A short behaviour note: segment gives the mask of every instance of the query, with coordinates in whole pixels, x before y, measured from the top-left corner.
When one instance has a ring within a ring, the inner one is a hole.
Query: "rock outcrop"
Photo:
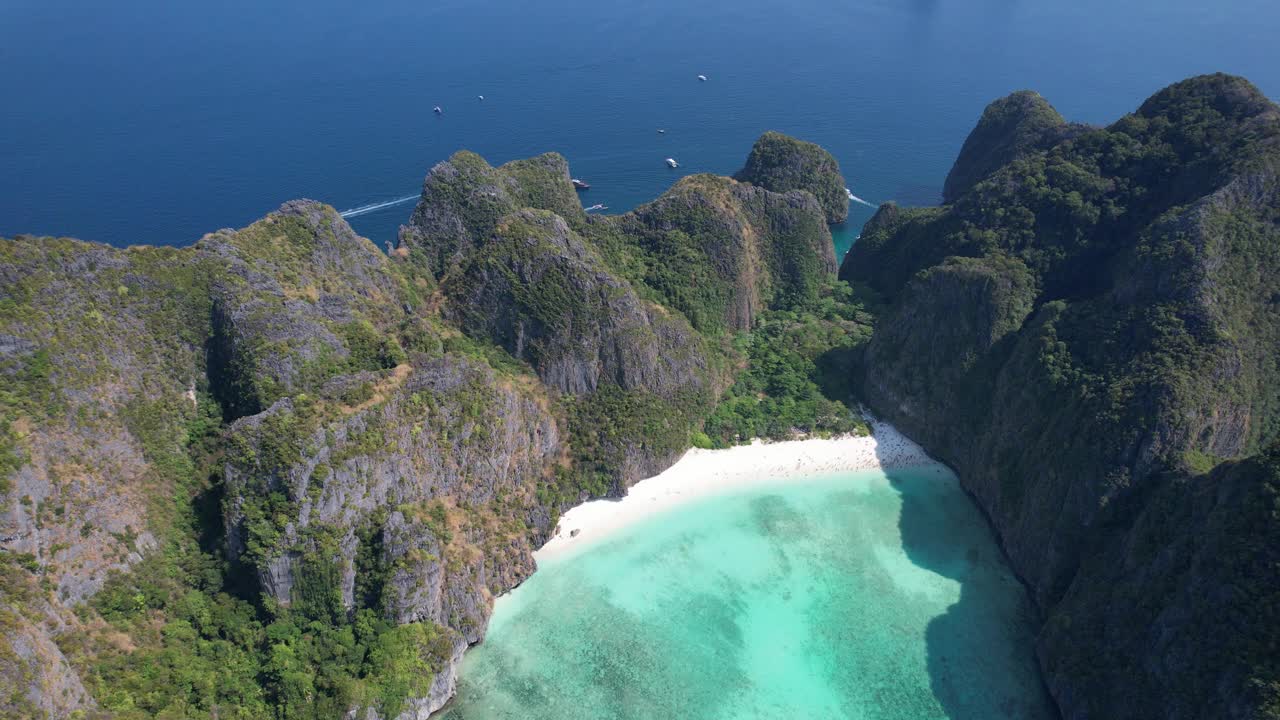
[[[778,193],[715,175],[685,176],[658,199],[614,220],[616,231],[632,238],[648,269],[643,281],[663,295],[668,305],[683,312],[698,329],[749,329],[757,314],[771,307],[791,307],[814,298],[828,275],[837,269],[833,245],[820,205],[810,193],[796,190]]]
[[[1280,454],[1274,446],[1247,460],[1224,463],[1207,475],[1192,478],[1162,476],[1141,502],[1124,503],[1110,512],[1098,550],[1086,557],[1079,572],[1082,581],[1073,583],[1051,614],[1039,640],[1039,651],[1051,693],[1068,700],[1069,717],[1260,718],[1275,717],[1280,661],[1275,637],[1280,615]],[[1152,698],[1162,698],[1153,709]]]
[[[203,237],[195,247],[204,264],[218,269],[211,288],[212,338],[209,357],[211,383],[229,418],[262,412],[278,398],[313,391],[342,368],[378,369],[397,364],[404,354],[385,342],[385,333],[403,318],[405,300],[387,257],[369,241],[356,235],[331,207],[308,201],[293,201],[248,228],[239,231],[223,230]]]
[[[432,169],[409,224],[402,228],[397,253],[427,274],[442,300],[442,315],[476,341],[497,346],[526,363],[552,390],[569,395],[570,436],[579,470],[596,493],[618,494],[635,481],[666,469],[688,445],[690,431],[700,424],[730,380],[728,350],[710,339],[722,331],[750,330],[757,315],[771,308],[797,307],[814,300],[836,270],[834,250],[821,207],[808,191],[777,193],[722,177],[699,175],[683,178],[658,199],[621,216],[585,216],[577,202],[563,158],[552,154],[493,168],[472,153],[461,153]]]
[[[1046,147],[1061,139],[1070,131],[1070,127],[1058,112],[1040,95],[1032,91],[1019,91],[988,105],[975,128],[967,138],[956,161],[944,182],[943,199],[946,204],[952,202],[997,170],[1025,155]]]
[[[641,298],[627,280],[612,275],[598,253],[573,232],[561,217],[546,211],[527,209],[504,218],[481,252],[468,258],[458,272],[446,277],[442,289],[448,299],[447,314],[466,332],[491,340],[517,358],[528,361],[545,384],[557,392],[579,395],[593,392],[603,383],[669,397],[711,385],[705,342],[682,316]]]
[[[736,174],[735,178],[775,192],[784,193],[796,190],[805,190],[817,198],[829,223],[843,223],[848,217],[849,200],[847,186],[838,163],[830,153],[818,145],[796,139],[778,132],[771,131],[763,134],[755,143],[743,169]]]
[[[524,208],[545,210],[574,221],[585,216],[570,180],[568,165],[562,156],[551,152],[531,159],[514,161],[495,169],[476,153],[461,151],[431,169],[424,182],[421,198],[408,222],[400,230],[400,248],[414,257],[438,279],[487,241],[504,217]]]
[[[5,691],[0,697],[0,716],[17,718],[28,717],[66,717],[94,709],[96,704],[55,639],[77,631],[80,621],[63,607],[44,598],[34,578],[6,563],[0,570],[0,630],[0,685]]]
[[[1252,485],[1272,460],[1252,459],[1280,436],[1279,372],[1272,356],[1280,333],[1276,277],[1280,264],[1280,111],[1242,79],[1212,75],[1173,85],[1109,128],[1074,131],[1043,147],[1044,129],[1062,125],[1039,98],[1020,95],[992,106],[966,147],[986,147],[1003,165],[978,168],[976,151],[958,161],[946,209],[882,209],[845,261],[841,277],[876,289],[889,306],[863,358],[862,385],[870,404],[952,465],[991,518],[1014,565],[1048,619],[1039,644],[1047,682],[1066,718],[1266,717],[1280,706],[1280,667],[1259,647],[1278,647],[1280,626],[1248,622],[1225,626],[1197,591],[1235,603],[1242,598],[1274,598],[1275,566],[1256,543],[1276,530],[1255,513],[1235,546],[1227,519],[1249,497],[1268,492]],[[1228,566],[1210,569],[1206,559],[1220,548]],[[1236,588],[1225,595],[1209,586],[1217,582]]]
[[[402,365],[377,383],[382,401],[361,409],[340,407],[338,414],[283,398],[265,412],[238,421],[230,428],[236,453],[227,464],[227,536],[233,552],[256,567],[262,590],[282,607],[315,606],[333,592],[345,613],[377,608],[396,624],[428,622],[446,630],[448,654],[433,659],[449,674],[463,649],[482,639],[494,597],[523,581],[534,569],[530,552],[551,532],[551,512],[537,502],[538,487],[562,459],[561,437],[545,394],[516,377],[500,377],[489,367],[464,357],[446,354],[436,360],[414,357],[415,366]]]
[[[87,633],[86,622],[68,610],[99,592],[115,572],[129,570],[159,548],[153,514],[158,500],[181,492],[195,470],[186,461],[184,425],[197,416],[189,395],[197,382],[208,321],[207,291],[201,270],[184,252],[168,248],[116,248],[45,237],[0,241],[0,510],[0,614],[5,630],[0,653],[0,708],[16,717],[65,717],[96,704],[62,646]]]

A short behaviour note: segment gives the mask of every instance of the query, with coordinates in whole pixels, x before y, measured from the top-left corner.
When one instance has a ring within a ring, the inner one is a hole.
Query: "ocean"
[[[415,196],[429,167],[464,147],[498,163],[551,150],[566,154],[576,175],[593,184],[583,199],[620,212],[659,195],[681,173],[735,171],[762,130],[777,129],[824,145],[839,158],[853,192],[871,203],[931,204],[966,134],[989,101],[1019,88],[1036,88],[1072,120],[1107,123],[1170,82],[1198,73],[1223,71],[1246,75],[1272,97],[1280,97],[1280,69],[1273,43],[1280,34],[1280,5],[1271,0],[1113,2],[1109,0],[885,0],[695,3],[674,0],[526,2],[507,0],[400,0],[355,4],[330,0],[197,3],[139,0],[100,4],[63,0],[10,0],[0,5],[0,98],[0,235],[52,233],[114,244],[190,244],[210,230],[246,225],[289,199],[308,196],[349,210]],[[413,206],[407,200],[351,217],[355,228],[381,245],[393,238]],[[835,233],[842,252],[873,210],[856,204],[847,225]],[[680,160],[679,171],[664,166],[667,156]]]
[[[536,574],[497,603],[486,640],[469,651],[462,664],[458,694],[442,715],[443,720],[734,720],[794,718],[837,720],[1046,720],[1056,717],[1041,684],[1033,655],[1033,618],[1022,587],[1009,571],[985,521],[945,466],[932,466],[840,474],[702,499],[627,526],[583,549],[541,560]]]

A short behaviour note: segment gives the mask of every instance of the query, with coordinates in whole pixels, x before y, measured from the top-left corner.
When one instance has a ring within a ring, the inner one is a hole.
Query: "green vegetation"
[[[757,438],[788,439],[798,433],[824,436],[866,430],[864,422],[846,405],[853,400],[849,383],[854,354],[870,335],[870,317],[850,301],[850,291],[844,283],[834,283],[828,287],[822,299],[803,309],[773,311],[762,315],[753,331],[743,337],[747,367],[721,399],[720,404],[705,422],[705,434],[712,445],[723,447]]]
[[[870,289],[886,304],[865,357],[863,392],[872,406],[954,467],[988,513],[1049,622],[1040,640],[1047,681],[1068,715],[1119,717],[1204,717],[1233,705],[1242,717],[1280,717],[1273,658],[1279,640],[1273,614],[1276,563],[1266,539],[1278,528],[1271,482],[1258,468],[1274,464],[1272,445],[1280,435],[1280,371],[1273,354],[1280,337],[1280,227],[1275,178],[1280,171],[1280,111],[1241,78],[1213,75],[1177,83],[1107,128],[1068,127],[1039,96],[1023,93],[992,105],[969,140],[948,184],[948,207],[916,210],[882,208],[847,258],[841,278]]]
[[[810,200],[793,203],[775,196],[766,203],[760,191],[711,174],[682,177],[663,197],[615,220],[615,229],[600,221],[587,225],[587,237],[602,247],[607,261],[632,281],[653,291],[655,300],[684,314],[696,330],[712,334],[725,330],[748,329],[752,317],[745,307],[774,308],[796,307],[814,301],[834,264],[833,247],[821,209]]]
[[[1031,153],[1055,139],[1054,132],[1066,127],[1065,119],[1043,98],[1033,91],[1019,91],[992,103],[985,110],[977,126],[968,137],[944,184],[943,196],[945,202],[952,202],[995,171],[1019,158]]]
[[[845,182],[838,163],[829,152],[815,144],[799,140],[777,132],[770,131],[763,134],[755,143],[743,169],[734,178],[754,184],[774,192],[784,193],[796,190],[808,191],[817,198],[829,223],[843,223],[848,217],[849,200]]]
[[[1083,574],[1095,580],[1081,586],[1054,609],[1041,638],[1050,652],[1049,672],[1089,691],[1082,701],[1091,712],[1108,712],[1118,704],[1115,695],[1122,692],[1129,697],[1161,697],[1202,717],[1217,715],[1225,699],[1219,685],[1224,677],[1236,679],[1228,697],[1255,710],[1249,717],[1280,718],[1280,493],[1280,445],[1244,461],[1223,463],[1201,477],[1165,478],[1134,514],[1124,545],[1098,545],[1085,554]],[[1156,633],[1170,633],[1171,641],[1161,645],[1166,656],[1190,657],[1212,672],[1187,672],[1181,668],[1153,672],[1138,665],[1135,658],[1112,648],[1134,647],[1145,648],[1157,644]],[[1106,622],[1114,607],[1125,608],[1125,622]],[[1110,690],[1115,672],[1125,672],[1125,689]]]
[[[303,205],[295,213],[271,217],[235,236],[213,235],[194,250],[167,248],[112,249],[64,240],[27,238],[0,241],[0,262],[23,279],[0,297],[0,330],[16,350],[0,358],[0,492],[25,509],[34,503],[11,495],[12,473],[30,458],[32,443],[53,442],[61,450],[44,466],[56,494],[94,487],[91,497],[62,496],[66,503],[34,505],[36,521],[58,533],[64,525],[88,558],[119,562],[131,551],[146,554],[128,573],[114,573],[78,612],[82,625],[53,636],[100,707],[114,717],[331,718],[365,705],[393,714],[406,698],[421,696],[451,651],[453,641],[444,630],[424,623],[398,627],[384,618],[378,594],[370,591],[350,614],[313,601],[293,610],[261,597],[246,562],[272,554],[291,501],[279,492],[245,504],[254,518],[245,557],[223,557],[221,467],[227,456],[250,448],[227,443],[222,411],[210,390],[242,402],[228,416],[248,415],[285,393],[285,387],[259,370],[297,347],[256,333],[217,325],[234,319],[215,310],[215,279],[223,311],[248,297],[258,315],[286,327],[306,327],[284,312],[277,290],[308,304],[328,292],[362,303],[351,321],[322,321],[338,339],[338,349],[301,368],[315,386],[338,374],[389,368],[407,359],[394,334],[381,331],[388,315],[384,292],[401,285],[367,259],[386,264],[385,257],[336,223],[332,211]],[[4,555],[4,568],[22,576],[6,586],[4,607],[53,603],[59,576],[88,572],[56,561],[70,543],[58,541],[43,549],[42,557]],[[250,449],[265,466],[283,467],[299,458],[303,433],[316,426],[323,413],[337,412],[298,394],[291,411],[265,418],[273,439]],[[283,287],[256,287],[204,253],[216,245],[220,252],[246,253]],[[202,364],[207,340],[232,337],[229,367],[206,386]],[[111,446],[135,445],[142,456],[121,468],[92,466],[98,436]],[[144,519],[117,533],[81,519],[97,501],[109,522],[122,507]],[[0,673],[24,672],[18,691],[33,679],[24,664],[0,651]],[[33,718],[10,698],[3,698],[0,709]],[[319,266],[338,267],[364,280],[319,272]],[[145,529],[159,545],[145,551],[137,541]],[[315,252],[345,259],[317,263]]]
[[[570,445],[574,458],[574,471],[567,476],[558,477],[547,489],[551,494],[544,499],[555,508],[569,506],[592,496],[618,495],[623,489],[624,474],[630,471],[632,480],[645,476],[635,474],[640,468],[626,467],[627,459],[638,456],[670,461],[690,446],[692,436],[710,406],[709,398],[704,393],[691,393],[669,399],[641,391],[626,391],[614,385],[606,385],[589,395],[565,400],[569,410],[568,428]]]
[[[400,249],[387,257],[323,205],[295,202],[244,230],[213,233],[191,249],[113,248],[42,237],[0,241],[0,497],[39,552],[0,555],[0,629],[54,637],[104,713],[119,718],[334,718],[365,707],[389,718],[423,695],[460,642],[477,639],[484,610],[467,610],[529,573],[528,546],[552,530],[558,510],[660,470],[689,446],[720,447],[751,438],[858,431],[851,389],[953,465],[984,507],[1048,621],[1040,642],[1048,679],[1068,715],[1206,717],[1227,706],[1260,717],[1279,717],[1277,438],[1280,434],[1280,279],[1280,112],[1243,79],[1214,75],[1174,85],[1108,128],[1069,127],[1040,97],[1024,92],[991,106],[960,155],[943,208],[879,210],[834,284],[828,220],[840,220],[848,204],[834,159],[816,147],[770,132],[756,144],[739,181],[705,175],[685,177],[660,198],[620,217],[586,217],[555,154],[495,167],[462,152],[432,172]],[[451,604],[444,624],[393,624],[412,565],[442,581]],[[33,669],[0,641],[0,678],[29,688]],[[0,714],[31,714],[23,696],[4,694]],[[67,630],[36,625],[61,613]],[[339,590],[354,570],[351,603]]]
[[[849,432],[861,425],[849,408],[849,369],[869,331],[870,318],[833,277],[834,257],[823,207],[808,193],[777,194],[726,178],[690,176],[654,202],[622,217],[586,217],[559,155],[546,155],[493,168],[476,155],[461,152],[432,172],[401,248],[386,256],[353,232],[329,206],[297,201],[240,231],[218,231],[188,249],[114,249],[52,238],[0,242],[0,261],[17,281],[0,293],[0,377],[0,492],[39,533],[39,553],[2,558],[22,583],[4,591],[7,605],[29,609],[38,601],[77,617],[66,628],[36,628],[54,639],[104,714],[120,718],[331,718],[371,709],[385,720],[424,696],[457,647],[482,635],[486,600],[530,573],[529,547],[552,531],[557,512],[588,497],[620,494],[629,483],[662,470],[691,445],[716,448],[746,438]],[[441,624],[393,622],[437,610],[414,593],[437,578],[444,584]],[[28,667],[0,649],[0,670],[31,684]],[[802,144],[807,161],[837,173],[833,159]],[[40,499],[14,497],[15,478]]]
[[[322,542],[303,562],[293,605],[286,607],[256,594],[250,567],[221,557],[220,476],[200,478],[193,468],[216,466],[221,413],[206,394],[200,401],[201,412],[188,422],[188,456],[152,457],[154,470],[182,479],[182,490],[164,516],[173,519],[160,552],[150,555],[129,573],[116,574],[92,600],[92,608],[135,647],[124,652],[110,633],[61,636],[62,649],[77,663],[99,704],[119,718],[203,718],[211,715],[236,718],[320,719],[341,716],[348,708],[368,705],[393,718],[405,699],[421,695],[452,650],[444,631],[428,624],[394,625],[381,616],[381,579],[387,571],[363,552],[360,603],[349,613],[338,595],[336,548],[327,545],[322,527],[311,533]],[[278,412],[268,416],[254,452],[261,467],[285,467],[298,459],[301,424],[308,422],[306,408],[297,412]],[[257,563],[275,551],[288,499],[279,492],[267,494],[264,504],[247,502],[249,546],[244,560]],[[156,408],[139,408],[136,430],[147,446],[163,437],[164,417]],[[376,542],[376,527],[362,533],[363,546]]]
[[[434,210],[429,216],[416,212],[410,223],[408,237],[402,238],[401,249],[408,253],[411,264],[436,281],[448,274],[480,244],[490,236],[503,218],[524,208],[550,211],[570,221],[582,220],[585,216],[575,191],[569,181],[567,164],[561,156],[551,153],[493,168],[480,155],[467,151],[459,151],[433,170],[427,178],[423,194]]]
[[[381,333],[366,320],[348,322],[339,327],[340,335],[349,354],[346,369],[350,371],[392,369],[406,360],[406,355],[394,336]],[[327,375],[337,374],[336,370]]]

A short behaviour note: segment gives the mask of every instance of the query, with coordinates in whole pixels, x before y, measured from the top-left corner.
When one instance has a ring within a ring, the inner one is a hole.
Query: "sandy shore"
[[[572,508],[563,515],[552,538],[534,555],[536,560],[546,560],[577,546],[607,537],[610,533],[644,518],[693,500],[753,485],[774,484],[832,473],[910,466],[933,462],[921,447],[884,422],[872,420],[873,435],[863,437],[847,436],[830,439],[813,439],[766,443],[757,441],[749,445],[720,450],[691,449],[674,465],[659,475],[640,481],[631,487],[626,497],[620,500],[595,500]]]

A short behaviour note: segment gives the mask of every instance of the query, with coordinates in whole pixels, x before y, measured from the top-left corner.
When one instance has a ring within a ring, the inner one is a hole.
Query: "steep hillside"
[[[189,509],[187,500],[199,485],[200,471],[190,460],[187,443],[209,423],[198,407],[203,342],[209,333],[208,279],[187,252],[164,248],[116,249],[72,241],[29,238],[0,242],[0,478],[4,503],[0,538],[4,544],[1,618],[7,630],[0,639],[0,675],[19,680],[0,700],[0,712],[19,719],[41,712],[60,718],[76,708],[95,705],[65,648],[53,639],[81,633],[80,621],[67,609],[99,593],[114,571],[138,566],[144,556],[164,552],[165,540]]]
[[[246,228],[212,233],[189,248],[111,248],[72,240],[25,237],[0,241],[0,577],[0,717],[421,718],[449,699],[462,652],[485,633],[493,599],[534,572],[531,552],[553,532],[560,510],[592,496],[622,493],[631,482],[664,469],[688,447],[746,439],[701,431],[709,414],[723,430],[772,402],[790,408],[786,423],[762,428],[764,435],[854,430],[859,425],[847,407],[821,394],[819,356],[850,353],[867,337],[866,321],[835,280],[830,236],[817,201],[807,192],[775,193],[709,175],[686,180],[656,202],[624,217],[589,218],[582,211],[562,157],[547,155],[494,168],[473,154],[460,153],[432,170],[398,249],[387,255],[354,232],[330,206],[294,201]],[[741,383],[768,388],[747,397]]]
[[[950,203],[1005,165],[1023,156],[1050,146],[1067,135],[1071,128],[1061,116],[1044,98],[1031,91],[1020,91],[992,103],[986,108],[976,127],[967,138],[955,163],[944,182],[943,202]]]
[[[802,141],[771,130],[763,134],[755,143],[743,169],[736,174],[735,178],[775,192],[788,192],[794,190],[805,190],[814,195],[822,206],[828,223],[843,223],[848,217],[849,199],[845,181],[837,161],[829,152],[815,144]]]
[[[859,382],[869,403],[950,463],[990,516],[1015,566],[1049,620],[1040,643],[1048,681],[1066,717],[1258,717],[1277,712],[1276,668],[1257,647],[1280,648],[1280,626],[1248,623],[1225,628],[1182,582],[1231,582],[1246,597],[1266,598],[1276,582],[1274,559],[1244,557],[1228,568],[1184,570],[1209,552],[1227,519],[1186,505],[1217,497],[1229,506],[1256,491],[1246,486],[1258,472],[1208,470],[1228,459],[1250,468],[1269,461],[1242,461],[1266,448],[1280,433],[1280,372],[1274,356],[1280,334],[1280,111],[1244,80],[1220,75],[1197,78],[1169,87],[1108,128],[1068,128],[1038,96],[1020,94],[995,103],[984,115],[948,181],[949,206],[925,209],[881,208],[845,261],[840,276],[881,297],[886,307],[864,356]],[[1159,615],[1180,640],[1135,636]],[[1104,602],[1113,593],[1142,594],[1141,602]],[[1161,514],[1186,515],[1185,524],[1162,524]],[[1120,557],[1133,574],[1116,576]],[[1262,520],[1249,532],[1271,533]]]
[[[530,365],[545,385],[568,396],[569,434],[581,483],[596,493],[621,493],[628,484],[666,468],[681,454],[741,365],[740,352],[731,346],[731,333],[751,330],[760,314],[772,309],[804,310],[829,293],[836,267],[831,237],[818,202],[807,191],[776,193],[710,174],[685,177],[655,201],[621,216],[588,216],[578,207],[566,162],[554,153],[493,168],[473,153],[459,153],[432,169],[409,224],[402,228],[397,253],[425,272],[421,282],[436,289],[443,317],[480,343],[495,345]]]

